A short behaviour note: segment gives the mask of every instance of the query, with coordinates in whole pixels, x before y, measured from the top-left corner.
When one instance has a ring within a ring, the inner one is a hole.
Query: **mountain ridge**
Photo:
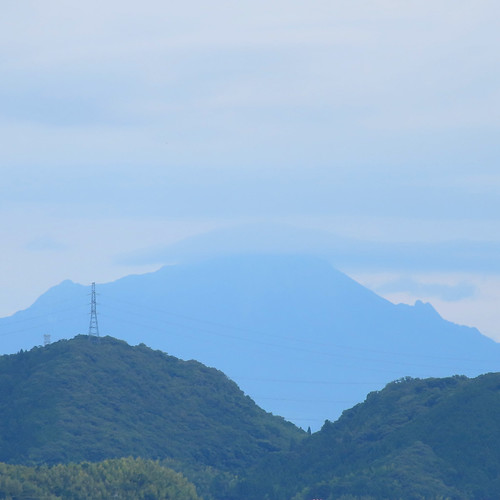
[[[30,464],[93,461],[132,456],[153,459],[172,459],[187,463],[203,464],[234,473],[243,469],[269,451],[288,447],[291,439],[300,439],[304,434],[292,424],[261,409],[224,374],[195,361],[184,361],[141,345],[134,347],[111,337],[103,337],[96,342],[83,335],[69,340],[62,340],[47,346],[0,357],[0,462]]]
[[[321,259],[296,255],[244,255],[174,266],[166,266],[155,272],[128,276],[107,284],[98,285],[98,315],[101,332],[121,338],[132,344],[145,343],[183,359],[195,359],[224,371],[263,407],[274,413],[282,415],[304,428],[318,429],[325,420],[338,417],[345,408],[363,400],[365,393],[384,387],[386,383],[405,376],[422,377],[462,374],[473,376],[496,369],[499,346],[476,329],[453,324],[445,320],[429,305],[417,302],[414,306],[395,305],[359,284]],[[4,353],[28,348],[41,342],[43,333],[51,333],[54,338],[86,332],[88,328],[89,300],[87,288],[66,281],[46,292],[32,307],[9,318],[0,319]]]
[[[308,500],[312,498],[331,500],[342,498],[372,500],[409,498],[493,499],[497,497],[500,485],[499,469],[500,465],[500,428],[497,421],[500,410],[500,373],[488,373],[472,379],[462,376],[443,378],[418,379],[406,378],[390,383],[382,390],[368,394],[364,402],[344,412],[337,422],[326,422],[322,429],[297,445],[295,449],[277,456],[270,456],[239,486],[234,498],[238,498],[243,490],[248,500],[256,500],[265,496],[271,500]]]
[[[109,474],[114,482],[145,493],[178,487],[191,498],[197,497],[191,486],[171,470],[181,473],[197,487],[198,495],[209,500],[311,500],[388,500],[434,498],[465,500],[496,498],[500,485],[500,427],[497,421],[500,414],[500,373],[487,373],[472,379],[462,375],[444,378],[400,378],[367,395],[363,402],[345,410],[337,421],[326,420],[319,432],[306,433],[281,417],[264,412],[223,373],[193,360],[187,362],[141,345],[133,347],[122,341],[108,336],[97,339],[82,335],[15,354],[0,356],[0,470],[6,475],[0,479],[0,493],[23,490],[23,478],[29,479],[31,491],[44,491],[57,482],[60,494],[66,487],[63,479],[77,473],[79,481],[90,481],[88,488],[106,489],[102,473]],[[151,474],[151,483],[147,489],[144,480]],[[79,499],[76,485],[71,496]],[[37,466],[44,474],[37,478]]]

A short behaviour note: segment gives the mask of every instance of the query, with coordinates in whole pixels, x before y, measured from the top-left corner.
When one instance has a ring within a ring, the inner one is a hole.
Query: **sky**
[[[82,283],[111,281],[127,274],[151,271],[169,262],[170,249],[189,244],[201,252],[212,234],[227,234],[245,248],[245,227],[255,234],[247,242],[251,248],[318,252],[327,255],[335,266],[391,301],[413,303],[418,299],[431,302],[446,319],[476,327],[500,342],[500,160],[500,5],[493,1],[292,1],[189,1],[170,3],[153,0],[88,2],[3,0],[0,23],[0,317],[28,307],[43,291],[67,278]]]

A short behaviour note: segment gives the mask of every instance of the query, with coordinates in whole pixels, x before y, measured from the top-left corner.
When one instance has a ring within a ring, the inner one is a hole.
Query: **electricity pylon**
[[[98,343],[99,339],[99,332],[97,316],[96,307],[96,299],[95,282],[92,282],[91,301],[91,305],[90,320],[88,336],[92,340]]]

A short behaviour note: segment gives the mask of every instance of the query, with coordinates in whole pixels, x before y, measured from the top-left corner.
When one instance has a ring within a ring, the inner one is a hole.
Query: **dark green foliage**
[[[500,490],[500,374],[488,374],[472,379],[459,376],[441,379],[400,379],[367,396],[366,401],[345,412],[336,423],[326,421],[321,431],[310,435],[260,409],[222,373],[193,361],[185,362],[141,345],[133,348],[108,336],[95,345],[84,336],[0,358],[0,461],[34,466],[0,465],[0,498],[109,498],[113,487],[124,498],[196,498],[196,492],[184,477],[195,483],[199,495],[208,500],[349,500],[496,499]],[[139,460],[116,458],[129,456],[143,457]]]
[[[102,460],[115,457],[134,456],[153,459],[174,459],[181,462],[214,467],[222,471],[237,473],[256,463],[271,450],[285,450],[293,438],[299,439],[306,434],[280,417],[274,417],[261,409],[221,372],[194,361],[183,361],[142,345],[135,347],[109,337],[102,338],[99,344],[92,343],[83,335],[68,341],[61,341],[45,347],[0,358],[0,461],[21,464],[48,464]]]
[[[406,378],[389,384],[384,390],[369,394],[365,402],[345,412],[336,423],[326,422],[321,430],[300,443],[294,450],[270,458],[234,489],[233,498],[287,500],[309,500],[316,497],[325,500],[349,499],[496,499],[500,490],[500,374],[488,374],[472,379],[461,377],[422,380]]]
[[[73,500],[87,499],[104,500],[115,498],[141,500],[198,500],[195,487],[180,474],[162,466],[157,462],[149,460],[123,458],[94,463],[88,463],[33,467],[8,465],[0,463],[0,498],[10,500],[22,499]]]

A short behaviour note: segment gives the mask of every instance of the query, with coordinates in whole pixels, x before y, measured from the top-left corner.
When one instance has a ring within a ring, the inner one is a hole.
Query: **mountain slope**
[[[165,267],[154,273],[127,277],[112,283],[97,286],[100,333],[113,335],[135,344],[142,342],[184,359],[195,359],[224,371],[261,406],[306,428],[319,429],[324,420],[337,418],[342,410],[363,400],[365,394],[403,376],[424,377],[462,374],[473,376],[496,369],[500,346],[472,328],[462,327],[443,320],[429,304],[395,305],[378,296],[319,259],[287,255],[255,255],[223,258],[183,265]],[[64,282],[45,293],[31,308],[0,320],[4,353],[41,343],[43,333],[51,333],[56,339],[88,330],[88,288],[69,282]]]
[[[29,464],[94,461],[117,457],[138,456],[145,458],[174,459],[188,464],[195,463],[235,473],[257,462],[268,452],[288,448],[292,439],[299,439],[304,434],[291,424],[262,410],[222,373],[193,361],[186,362],[143,346],[131,347],[125,343],[109,337],[102,338],[100,343],[91,343],[85,335],[14,355],[0,357],[0,462]]]
[[[79,500],[83,498],[95,500],[107,500],[111,498],[132,498],[136,500],[199,500],[194,485],[188,482],[182,475],[162,466],[154,461],[138,459],[124,458],[95,463],[69,464],[47,467],[30,467],[18,465],[9,465],[0,463],[0,497],[8,499],[24,499]]]
[[[365,402],[343,413],[342,417],[335,423],[327,422],[320,431],[298,445],[296,449],[279,457],[271,457],[258,467],[251,479],[241,485],[234,498],[256,499],[261,498],[305,500],[312,498],[331,500],[350,494],[347,498],[380,499],[419,498],[496,499],[500,490],[500,426],[497,421],[500,414],[500,373],[492,373],[472,379],[457,377],[441,379],[406,379],[391,383],[381,391],[369,394]]]

